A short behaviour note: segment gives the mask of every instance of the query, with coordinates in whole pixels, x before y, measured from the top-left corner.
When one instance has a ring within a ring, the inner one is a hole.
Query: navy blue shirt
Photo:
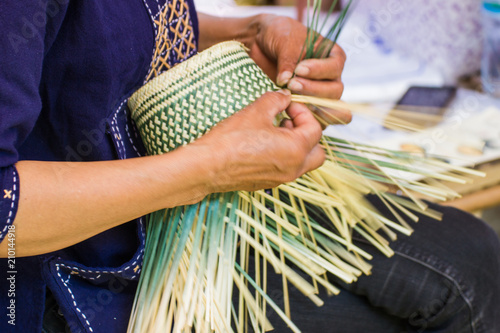
[[[20,194],[20,180],[14,165],[20,160],[61,161],[91,161],[121,159],[141,156],[144,150],[126,107],[127,98],[147,80],[159,56],[166,58],[169,67],[186,59],[196,52],[197,38],[197,20],[192,0],[163,1],[159,0],[39,0],[35,1],[3,1],[0,5],[0,126],[0,241],[9,242],[15,247],[15,230],[12,226],[15,219]],[[144,232],[143,219],[121,225],[66,249],[41,256],[0,260],[0,332],[40,332],[46,288],[51,290],[73,332],[125,332],[141,267],[144,247]],[[158,47],[165,42],[168,48]],[[168,68],[155,68],[159,72]]]

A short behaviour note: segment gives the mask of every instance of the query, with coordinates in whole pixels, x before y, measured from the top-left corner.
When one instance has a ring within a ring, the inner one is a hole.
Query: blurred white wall
[[[436,67],[441,73],[447,83],[453,84],[459,76],[479,70],[482,51],[482,44],[481,1],[477,0],[428,0],[424,1],[406,0],[359,0],[355,9],[356,15],[365,16],[365,23],[362,28],[365,34],[379,43],[383,43],[385,47],[393,49],[401,54],[414,56]]]

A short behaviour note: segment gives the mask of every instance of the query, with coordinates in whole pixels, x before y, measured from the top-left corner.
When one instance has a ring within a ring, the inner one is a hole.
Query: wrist
[[[150,173],[145,173],[150,176],[151,192],[156,193],[153,197],[155,202],[155,206],[152,211],[164,208],[169,208],[193,204],[201,200],[210,193],[207,181],[210,173],[206,165],[208,164],[205,152],[188,145],[176,149],[170,152],[152,157],[158,162],[151,163]]]
[[[189,174],[189,180],[187,184],[192,190],[193,195],[201,198],[207,195],[221,191],[221,182],[220,178],[224,173],[227,157],[222,148],[220,149],[211,145],[204,144],[204,140],[200,140],[179,148],[176,152],[183,155],[175,158],[181,158],[185,160],[185,169]]]
[[[234,39],[244,44],[247,48],[251,49],[253,45],[256,41],[258,36],[262,29],[263,23],[267,16],[274,16],[270,14],[259,14],[249,18],[248,21],[244,22],[244,27],[242,27],[238,34]]]

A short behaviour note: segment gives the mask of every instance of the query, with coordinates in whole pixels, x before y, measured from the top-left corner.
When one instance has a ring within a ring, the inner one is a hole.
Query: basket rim
[[[155,88],[158,84],[172,77],[175,77],[182,74],[185,75],[199,68],[201,64],[205,63],[207,59],[212,59],[214,54],[225,54],[236,51],[241,51],[243,50],[248,53],[249,49],[242,43],[238,41],[233,40],[231,41],[225,41],[214,45],[198,53],[185,61],[180,63],[161,74],[153,78],[136,90],[129,98],[127,103],[130,110],[134,110],[138,106],[138,102],[142,100],[145,94],[149,95],[150,90],[155,90]]]

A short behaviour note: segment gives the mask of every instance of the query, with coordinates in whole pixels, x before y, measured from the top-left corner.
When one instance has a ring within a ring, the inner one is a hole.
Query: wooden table
[[[475,213],[496,206],[500,205],[500,161],[494,161],[478,166],[476,169],[480,170],[486,173],[486,178],[481,178],[475,177],[473,183],[465,184],[458,184],[444,183],[446,185],[462,195],[462,198],[443,203],[443,205],[451,206],[470,212]]]

